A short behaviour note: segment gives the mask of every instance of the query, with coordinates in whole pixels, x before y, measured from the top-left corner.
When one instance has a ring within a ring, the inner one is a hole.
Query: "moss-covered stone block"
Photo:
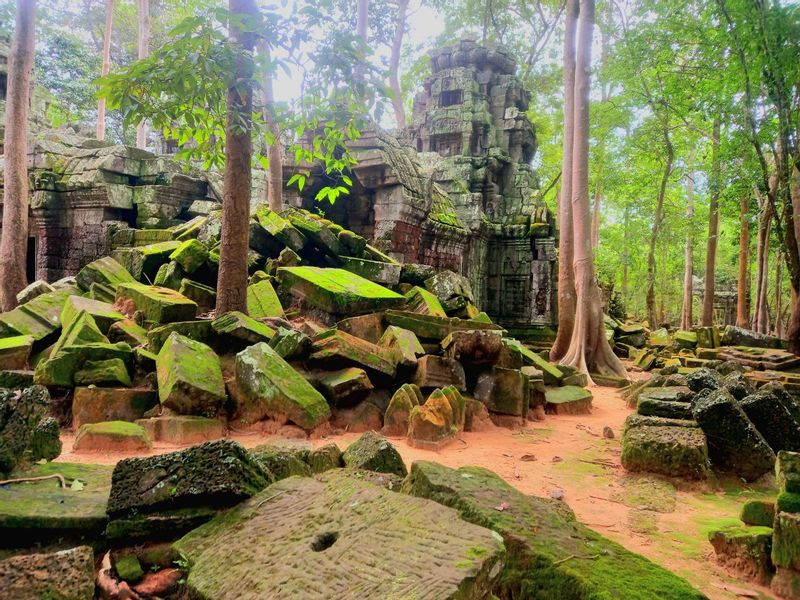
[[[74,375],[86,362],[119,359],[128,366],[132,360],[132,350],[130,346],[123,342],[112,344],[101,342],[93,342],[66,346],[53,353],[49,359],[38,362],[34,374],[34,380],[37,384],[61,387],[72,387],[74,383]]]
[[[107,333],[112,324],[125,318],[125,316],[120,313],[109,303],[103,302],[89,298],[73,295],[68,297],[60,314],[60,319],[63,329],[68,329],[74,320],[77,319],[81,312],[85,312],[91,316],[98,328],[103,334]]]
[[[213,340],[214,334],[213,323],[209,320],[194,320],[192,321],[186,321],[170,323],[150,329],[147,334],[147,347],[151,352],[158,353],[161,349],[166,341],[173,332],[180,334],[182,336],[198,342],[209,343]]]
[[[181,242],[171,240],[152,244],[134,247],[119,248],[113,251],[112,257],[120,264],[136,279],[141,281],[146,278],[152,281],[155,277],[160,266],[168,261],[171,254],[180,246]]]
[[[152,443],[144,429],[140,426],[126,421],[109,421],[82,425],[77,432],[73,446],[73,452],[134,452],[150,450]]]
[[[227,336],[248,344],[253,344],[261,342],[269,342],[276,334],[276,330],[266,325],[243,313],[236,311],[231,311],[218,316],[211,323],[213,329],[218,335]]]
[[[116,304],[130,308],[131,313],[135,310],[142,311],[146,320],[159,324],[177,321],[187,321],[196,318],[198,304],[172,289],[136,283],[123,283],[117,287]]]
[[[295,358],[304,357],[307,353],[311,346],[311,338],[302,332],[296,330],[279,327],[275,336],[270,340],[269,345],[283,358],[287,360]]]
[[[553,414],[587,414],[591,412],[593,395],[588,389],[576,386],[563,386],[555,388],[548,387],[545,396],[546,401],[545,410]]]
[[[115,559],[114,564],[114,568],[118,577],[123,581],[130,583],[134,583],[138,581],[144,576],[144,572],[136,554],[123,554]]]
[[[132,422],[142,417],[146,411],[154,407],[158,402],[158,397],[155,391],[147,389],[103,387],[77,387],[74,391],[72,403],[72,421],[74,429],[78,429],[84,424],[111,421],[128,421]]]
[[[175,261],[171,261],[160,266],[153,283],[157,286],[164,287],[176,290],[176,291],[180,289],[182,281],[186,274],[181,266]]]
[[[319,383],[322,390],[333,406],[340,407],[353,405],[363,400],[374,387],[365,371],[355,367],[351,367],[327,373],[320,378]]]
[[[418,359],[417,365],[412,382],[423,390],[446,387],[452,385],[461,391],[466,391],[466,377],[463,366],[457,361],[449,358],[427,354]]]
[[[406,436],[408,431],[410,415],[413,408],[420,405],[424,402],[424,398],[418,386],[406,383],[399,387],[395,392],[390,400],[384,415],[384,423],[382,431],[384,435],[396,437]]]
[[[779,512],[776,516],[774,523],[773,543],[771,557],[775,566],[800,571],[800,514],[794,513]]]
[[[127,343],[132,347],[146,345],[148,341],[147,334],[147,330],[139,325],[131,319],[127,318],[116,322],[109,328],[107,336],[110,342],[123,342]]]
[[[181,279],[181,284],[178,291],[183,296],[196,303],[198,307],[198,312],[207,312],[214,309],[216,302],[216,292],[215,288],[205,285],[187,278]]]
[[[78,293],[77,289],[72,286],[49,293],[43,294],[26,303],[12,310],[0,314],[0,337],[7,337],[21,335],[30,335],[37,343],[57,333],[61,327],[60,314],[68,297]]]
[[[513,353],[517,355],[521,358],[523,364],[533,366],[543,372],[544,382],[547,385],[561,385],[562,381],[565,376],[564,370],[555,364],[551,363],[535,352],[525,346],[520,342],[512,338],[503,338],[503,344]]]
[[[623,433],[621,463],[626,470],[637,472],[651,472],[673,477],[683,477],[695,479],[706,478],[710,470],[706,438],[699,428],[691,427],[656,425],[643,425],[632,427],[626,427]]]
[[[385,310],[384,319],[389,325],[394,325],[411,331],[422,341],[434,341],[439,342],[455,331],[472,330],[478,329],[483,330],[493,330],[504,331],[501,327],[494,324],[465,319],[441,317],[430,315],[425,315],[407,311],[393,310]]]
[[[263,280],[248,286],[247,291],[247,304],[248,314],[254,319],[259,319],[267,317],[282,317],[284,313],[278,296],[269,280]]]
[[[278,214],[270,210],[264,205],[260,205],[255,209],[254,216],[258,222],[268,235],[275,239],[279,243],[284,245],[297,253],[302,250],[306,242],[305,238],[289,221]]]
[[[493,413],[523,417],[527,415],[530,399],[529,379],[518,370],[499,367],[492,367],[490,371],[485,371],[478,376],[473,392],[473,396],[484,403],[489,411]]]
[[[793,493],[784,491],[784,492],[779,493],[775,503],[775,509],[777,512],[800,513],[800,494]]]
[[[74,373],[73,380],[76,386],[98,385],[119,386],[129,387],[133,385],[126,363],[118,358],[110,358],[110,359],[95,361],[86,361],[80,369]]]
[[[404,478],[407,474],[407,469],[398,451],[382,436],[370,431],[365,433],[349,446],[343,453],[343,460],[346,467],[353,469],[361,469],[374,472],[396,474]]]
[[[253,423],[266,417],[287,419],[305,429],[310,430],[330,418],[331,412],[325,398],[273,349],[267,344],[262,342],[249,347],[236,355],[235,370],[235,378],[236,386],[241,397],[236,412],[238,417]]]
[[[777,453],[777,460],[775,466],[776,479],[780,490],[792,493],[800,493],[800,453],[787,451],[784,450]]]
[[[719,530],[709,532],[709,540],[714,548],[718,561],[736,569],[737,573],[754,579],[762,584],[767,584],[771,577],[773,568],[770,556],[772,548],[772,528],[761,526],[734,526]]]
[[[775,501],[750,499],[743,504],[740,515],[740,519],[747,525],[768,527],[772,528],[776,512],[776,505]]]
[[[418,497],[428,498],[456,509],[464,520],[492,529],[503,537],[508,551],[505,565],[493,593],[500,598],[561,598],[575,600],[594,598],[607,598],[617,600],[689,600],[706,598],[703,594],[693,589],[689,583],[643,557],[629,551],[577,522],[573,513],[563,502],[523,494],[488,470],[477,467],[448,468],[431,462],[416,461],[402,491]],[[574,556],[595,557],[588,560],[575,561]]]
[[[206,345],[172,332],[158,353],[156,364],[159,398],[161,403],[180,414],[188,414],[214,416],[227,398],[219,358],[213,350]]]
[[[187,415],[165,415],[143,419],[137,419],[136,423],[144,428],[151,440],[178,445],[191,445],[223,438],[227,435],[224,423],[218,419]]]
[[[378,341],[378,345],[391,351],[395,356],[397,364],[406,367],[414,367],[417,363],[418,357],[425,354],[424,349],[415,334],[411,331],[391,325],[386,328]]]
[[[294,476],[307,477],[312,476],[312,471],[309,465],[302,459],[308,455],[308,451],[297,452],[292,448],[266,444],[257,446],[249,451],[253,456],[266,470],[272,474],[275,480],[279,480]]]
[[[26,369],[28,362],[35,338],[29,335],[19,335],[4,338],[0,338],[0,364],[2,368],[11,370]]]
[[[760,390],[741,399],[739,404],[747,416],[772,449],[776,452],[783,450],[794,451],[800,451],[800,422],[795,421],[791,413],[777,395],[768,391]]]
[[[106,256],[96,260],[83,267],[76,275],[76,280],[78,285],[83,291],[88,291],[93,283],[98,283],[116,290],[117,285],[124,283],[134,283],[136,280],[128,270],[121,264],[111,257]]]
[[[92,548],[88,546],[80,546],[75,548],[45,553],[23,554],[0,561],[0,585],[6,598],[17,600],[91,600],[94,596],[94,556]]]
[[[187,274],[191,274],[199,268],[204,265],[208,257],[208,250],[205,245],[196,239],[188,239],[184,241],[169,255],[169,259],[176,262],[183,270]]]
[[[371,374],[393,378],[396,372],[396,364],[393,352],[339,330],[335,329],[329,329],[316,336],[312,342],[310,359],[316,363],[324,365],[329,368],[342,368],[350,366],[362,368]]]
[[[693,415],[689,403],[663,400],[651,398],[647,395],[641,394],[637,406],[637,411],[640,415],[682,420],[691,420]]]
[[[399,283],[401,270],[401,265],[396,263],[389,263],[350,257],[346,256],[339,256],[338,260],[341,264],[342,268],[363,278],[381,285],[391,287],[395,286]]]
[[[433,391],[424,404],[412,408],[409,414],[407,440],[410,446],[431,449],[438,449],[453,439],[459,429],[455,421],[453,410],[450,400],[440,389]]]
[[[771,590],[781,598],[789,600],[796,600],[800,599],[800,571],[786,568],[778,567],[775,574],[772,579],[770,585]]]

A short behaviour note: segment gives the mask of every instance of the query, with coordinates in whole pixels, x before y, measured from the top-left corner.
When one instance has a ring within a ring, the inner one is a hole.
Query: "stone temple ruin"
[[[415,105],[413,125],[397,136],[372,128],[352,148],[360,162],[353,170],[354,190],[335,205],[320,207],[312,200],[324,179],[310,179],[302,198],[295,189],[286,188],[286,204],[313,210],[322,209],[328,219],[369,239],[375,246],[400,262],[451,270],[468,278],[473,302],[499,323],[523,337],[547,336],[555,322],[555,231],[552,216],[536,198],[537,180],[530,164],[536,148],[535,130],[526,115],[529,97],[514,74],[515,62],[503,49],[489,49],[468,41],[433,53],[433,71]],[[170,239],[163,230],[219,208],[221,186],[213,184],[219,175],[188,171],[168,157],[93,140],[72,131],[49,131],[37,124],[29,160],[32,180],[29,278],[53,281],[73,274],[93,260],[131,243],[130,234],[116,233],[133,227],[148,230],[136,232],[136,244]],[[287,181],[296,168],[288,163],[284,169]]]

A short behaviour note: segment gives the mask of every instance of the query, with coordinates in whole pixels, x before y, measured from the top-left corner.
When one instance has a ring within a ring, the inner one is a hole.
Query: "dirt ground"
[[[484,432],[463,433],[450,445],[437,452],[409,447],[403,438],[391,439],[409,466],[414,460],[432,460],[449,466],[478,465],[493,470],[524,493],[563,498],[575,512],[580,521],[624,546],[685,577],[713,600],[727,600],[735,598],[776,598],[765,588],[737,578],[717,563],[707,537],[709,531],[724,525],[739,523],[737,516],[743,501],[748,498],[775,497],[774,480],[751,486],[729,480],[718,480],[707,483],[675,486],[673,482],[649,476],[627,474],[620,464],[620,436],[625,419],[630,413],[616,388],[594,388],[593,410],[591,415],[559,416],[548,415],[545,421],[531,423],[521,431],[499,428]],[[66,434],[60,461],[114,463],[123,455],[72,453],[73,436]],[[260,433],[235,433],[230,436],[249,448],[269,440]],[[333,441],[343,449],[360,434],[343,434],[313,441],[316,446]],[[156,444],[153,454],[174,450],[175,446]],[[602,434],[604,427],[610,427],[616,436],[606,440]]]

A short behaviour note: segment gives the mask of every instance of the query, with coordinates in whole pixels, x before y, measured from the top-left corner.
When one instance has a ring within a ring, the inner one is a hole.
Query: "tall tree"
[[[5,111],[3,227],[0,233],[0,307],[4,310],[10,310],[17,305],[16,294],[27,285],[26,264],[28,229],[29,191],[27,161],[29,98],[31,87],[31,74],[34,62],[36,6],[35,0],[17,1],[14,36],[8,63],[6,107]]]
[[[683,297],[681,316],[681,329],[691,329],[693,322],[693,260],[694,228],[693,229],[694,212],[695,175],[691,171],[686,174],[687,186],[687,229],[684,252],[684,274]]]
[[[392,92],[392,103],[395,115],[395,119],[397,128],[403,130],[406,125],[406,120],[401,87],[399,77],[399,68],[403,39],[405,32],[409,0],[397,0],[397,10],[398,10],[394,36],[392,43],[389,65],[389,86]]]
[[[232,44],[242,49],[245,54],[240,54],[236,62],[236,71],[227,93],[227,121],[225,133],[225,168],[223,184],[223,209],[216,305],[216,312],[220,314],[230,311],[247,312],[247,261],[249,245],[249,210],[251,189],[252,125],[253,92],[252,88],[253,62],[246,59],[248,54],[252,54],[255,46],[255,36],[246,22],[247,18],[253,18],[259,13],[254,0],[228,0],[231,19],[229,26],[229,36]]]
[[[563,56],[564,110],[563,132],[562,181],[558,204],[559,248],[559,270],[557,296],[558,302],[558,328],[556,338],[550,352],[550,359],[554,361],[562,360],[569,347],[575,320],[576,296],[573,261],[574,247],[572,205],[574,122],[575,100],[576,38],[579,8],[579,0],[568,0],[565,18],[565,28]]]
[[[703,300],[702,326],[713,326],[713,312],[715,296],[716,259],[717,253],[719,226],[719,203],[721,179],[721,169],[719,152],[721,121],[718,115],[713,124],[709,208],[709,217],[705,273],[705,284]]]
[[[110,68],[110,50],[113,20],[114,0],[106,0],[106,10],[103,43],[101,76],[107,75]],[[106,99],[101,97],[98,102],[98,110],[96,132],[96,136],[98,140],[104,140],[106,124],[105,121],[106,103]]]
[[[626,372],[620,361],[612,351],[605,334],[604,319],[600,290],[596,280],[591,243],[591,221],[588,178],[589,170],[589,116],[591,69],[591,50],[595,11],[594,0],[580,0],[578,22],[578,41],[576,57],[574,111],[573,159],[572,164],[572,215],[574,242],[574,263],[577,302],[575,320],[569,349],[561,362],[575,367],[582,373],[594,373],[627,377]]]
[[[752,327],[756,332],[763,333],[769,332],[768,288],[770,235],[773,217],[773,211],[767,195],[757,192],[759,211],[757,233],[756,260],[756,288]],[[774,176],[771,182],[775,183]]]
[[[150,0],[138,0],[138,56],[139,60],[149,57],[150,36],[151,32],[150,17]],[[147,138],[147,126],[145,120],[138,122],[136,133],[136,148],[146,148]]]
[[[737,315],[736,326],[746,328],[749,326],[749,306],[748,302],[749,280],[749,273],[748,269],[749,263],[750,232],[748,215],[749,211],[749,194],[743,193],[740,198],[739,227],[739,242],[738,265],[739,269],[737,291]]]
[[[264,72],[261,90],[263,109],[263,115],[267,128],[267,156],[269,163],[267,177],[264,189],[263,200],[267,202],[270,209],[277,212],[283,210],[283,149],[280,138],[280,128],[273,112],[275,108],[272,73],[269,67],[271,63],[271,55],[269,47],[265,40],[260,40],[259,49],[267,67]]]
[[[656,328],[659,320],[656,314],[655,289],[656,269],[656,250],[659,234],[664,218],[664,201],[670,176],[672,172],[674,160],[674,147],[671,139],[669,122],[666,116],[660,115],[659,119],[662,123],[662,131],[665,153],[664,168],[659,189],[657,195],[648,251],[647,290],[646,294],[647,314],[650,327]],[[652,100],[650,106],[654,106]]]

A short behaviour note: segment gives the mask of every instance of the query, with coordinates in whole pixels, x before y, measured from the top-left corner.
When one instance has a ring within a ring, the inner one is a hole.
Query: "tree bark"
[[[251,129],[252,121],[252,89],[248,83],[230,86],[227,95],[228,122],[226,126],[225,167],[223,186],[223,210],[216,306],[217,315],[232,311],[247,312],[248,252],[249,246],[249,210],[251,190],[251,169],[252,147]],[[253,52],[255,42],[253,34],[242,30],[234,22],[229,27],[230,41],[247,55]],[[252,16],[257,14],[256,0],[229,0],[229,9],[233,15]],[[238,61],[234,82],[250,82],[253,76],[253,63],[243,56]]]
[[[106,0],[106,6],[105,25],[103,42],[101,76],[108,75],[110,68],[110,49],[113,21],[114,0]],[[105,98],[101,98],[98,103],[98,113],[96,131],[96,138],[99,140],[105,140],[105,122],[106,102]]]
[[[597,175],[598,180],[595,186],[594,200],[593,204],[591,236],[592,240],[592,247],[597,248],[599,244],[599,233],[600,217],[602,202],[602,166],[599,166]]]
[[[685,244],[685,260],[683,294],[683,299],[681,317],[681,329],[687,330],[692,328],[693,322],[693,255],[694,233],[693,229],[694,213],[694,174],[690,172],[687,177],[687,232]]]
[[[403,39],[405,31],[408,5],[410,0],[397,0],[398,14],[393,42],[392,45],[389,63],[389,86],[393,93],[392,103],[394,110],[397,128],[402,131],[406,126],[406,119],[399,79],[399,65]]]
[[[713,314],[715,295],[715,273],[719,223],[719,204],[721,169],[719,154],[720,138],[720,118],[716,117],[713,124],[710,192],[709,211],[709,219],[705,274],[705,285],[703,303],[702,326],[713,326]]]
[[[612,351],[605,334],[601,293],[596,281],[591,244],[591,221],[588,184],[590,127],[589,122],[592,35],[595,11],[594,0],[580,0],[578,27],[579,35],[576,55],[572,176],[572,204],[575,276],[577,297],[575,320],[569,348],[560,363],[576,367],[581,373],[593,373],[628,377],[620,361]]]
[[[739,254],[739,265],[737,295],[737,319],[736,323],[738,327],[748,328],[749,322],[749,314],[748,299],[749,277],[748,269],[749,261],[749,255],[750,235],[748,215],[749,207],[749,197],[744,193],[740,200],[740,219]]]
[[[5,114],[3,226],[0,232],[0,306],[5,312],[17,306],[16,294],[27,285],[26,262],[28,232],[29,184],[27,167],[28,117],[30,100],[31,76],[34,61],[36,6],[35,0],[17,2],[14,34],[11,51],[8,61],[7,90]]]
[[[272,74],[265,73],[261,89],[262,94],[263,116],[268,129],[274,138],[273,143],[268,144],[267,155],[269,162],[268,174],[263,191],[263,199],[273,211],[278,212],[283,209],[283,150],[280,138],[280,130],[275,120],[272,112],[274,105],[274,96]],[[266,42],[261,41],[260,50],[270,63],[270,50]]]
[[[758,221],[757,244],[756,260],[757,266],[755,304],[752,326],[753,330],[760,333],[768,333],[769,327],[769,319],[767,302],[770,234],[773,216],[772,203],[760,191],[757,195],[760,209]],[[772,179],[771,186],[776,183],[776,178]],[[772,186],[771,190],[776,189]]]
[[[658,321],[656,313],[655,290],[656,266],[656,247],[660,230],[664,217],[664,201],[668,182],[672,171],[674,159],[674,148],[669,135],[668,123],[664,122],[663,136],[666,153],[666,160],[657,199],[650,239],[647,263],[648,267],[647,276],[646,304],[649,324],[651,328],[657,327]]]
[[[630,232],[630,209],[628,203],[626,202],[623,213],[623,245],[622,260],[623,264],[622,283],[622,295],[625,302],[628,303],[629,281],[629,270],[630,254],[629,250]]]
[[[150,26],[150,13],[149,0],[139,0],[138,7],[138,58],[143,59],[149,57],[149,48],[151,27]],[[147,138],[147,125],[143,119],[137,126],[136,137],[136,147],[142,149],[146,148]]]
[[[574,248],[572,214],[572,183],[574,126],[576,32],[579,8],[579,0],[568,0],[566,11],[565,30],[563,53],[564,109],[562,180],[558,206],[559,243],[558,284],[557,296],[558,306],[558,326],[556,339],[550,352],[550,359],[554,361],[561,360],[568,350],[575,321],[576,295],[573,265]]]
[[[778,250],[776,258],[776,277],[774,294],[775,292],[775,319],[774,334],[778,337],[783,337],[783,320],[782,315],[783,311],[782,298],[782,254],[780,250]]]

